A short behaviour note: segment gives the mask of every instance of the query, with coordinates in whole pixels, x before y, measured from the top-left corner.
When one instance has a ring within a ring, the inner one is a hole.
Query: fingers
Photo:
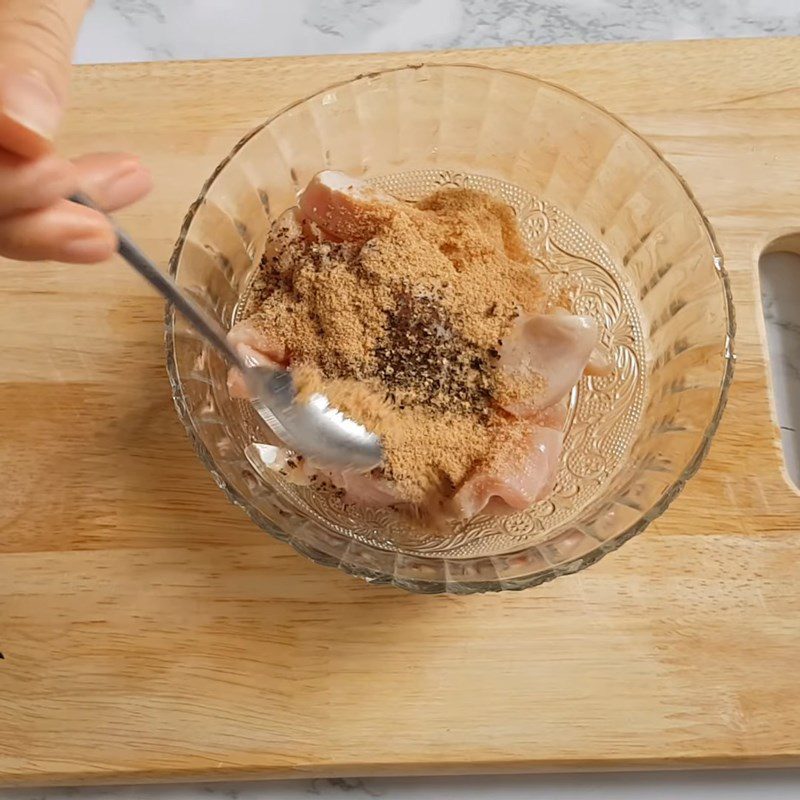
[[[136,202],[149,192],[152,187],[152,179],[150,173],[135,156],[123,153],[99,153],[88,155],[75,159],[73,163],[77,171],[77,180],[79,187],[101,207],[107,211],[113,211]]]
[[[92,263],[107,259],[115,252],[117,241],[108,220],[100,213],[62,199],[45,208],[26,212],[0,220],[0,253],[10,258],[33,261],[42,260],[52,260],[73,263]]]
[[[0,145],[8,151],[32,158],[46,153],[51,149],[52,141],[63,113],[61,103],[55,94],[39,77],[16,72],[5,66],[0,66]],[[4,56],[0,50],[0,59]]]
[[[1,0],[0,5],[0,133],[0,147],[27,157],[33,157],[47,152],[60,123],[66,98],[71,60],[79,27],[91,0]]]
[[[26,159],[0,150],[0,217],[47,206],[59,199],[67,197],[79,189],[90,195],[98,205],[108,211],[117,210],[142,198],[152,188],[152,180],[149,172],[135,156],[123,153],[101,153],[88,155],[69,161],[50,154],[34,160]]]
[[[38,159],[31,160],[0,150],[0,218],[19,212],[45,207],[71,194],[77,189],[79,171],[71,162],[53,155],[46,155]]]
[[[30,161],[0,151],[0,255],[23,260],[54,260],[78,263],[101,261],[109,257],[116,247],[116,239],[110,223],[103,215],[63,199],[79,189],[85,192],[104,210],[113,211],[137,201],[151,189],[151,175],[135,156],[123,153],[104,153],[87,155],[70,162],[51,155]]]
[[[90,0],[4,0],[0,5],[0,51],[2,64],[19,72],[40,77],[62,103],[66,97],[72,56],[81,23],[90,4]]]
[[[135,158],[125,155],[105,154],[83,157],[73,163],[52,154],[52,142],[61,121],[66,101],[72,55],[80,24],[92,0],[0,0],[0,254],[13,258],[32,260],[49,259],[82,263],[103,260],[113,252],[117,243],[110,223],[99,213],[73,204],[63,199],[81,188],[102,207],[113,211],[142,197],[150,189],[151,179]]]

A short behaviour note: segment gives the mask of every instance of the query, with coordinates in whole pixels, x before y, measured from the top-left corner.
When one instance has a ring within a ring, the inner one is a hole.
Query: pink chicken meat
[[[523,510],[544,497],[552,490],[562,448],[566,398],[591,364],[597,364],[598,326],[592,318],[563,313],[535,314],[521,312],[500,344],[496,367],[523,389],[510,401],[500,403],[511,419],[494,440],[491,448],[454,490],[447,512],[457,519],[470,519],[479,513],[505,514]],[[277,224],[292,235],[336,242],[367,242],[399,201],[341,173],[326,171],[314,177],[300,197],[298,206],[285,213]],[[345,501],[376,507],[403,504],[391,481],[382,475],[320,474],[344,491]],[[280,331],[265,332],[246,321],[235,326],[229,336],[243,355],[252,360],[291,366],[291,357],[280,338]],[[228,379],[231,395],[245,398],[246,392],[239,377],[233,371]]]

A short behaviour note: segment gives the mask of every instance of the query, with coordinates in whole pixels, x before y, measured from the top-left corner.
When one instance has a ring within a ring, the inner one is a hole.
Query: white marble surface
[[[794,0],[588,0],[159,0],[96,0],[80,39],[76,59],[81,62],[208,58],[571,42],[800,34],[800,2]],[[198,800],[205,797],[244,800],[313,797],[382,797],[398,800],[494,798],[501,800],[664,800],[681,796],[685,800],[787,800],[800,796],[800,771],[786,771],[459,778],[340,780],[107,789],[55,789],[0,792],[0,800],[101,800]],[[800,425],[800,260],[776,257],[763,266],[769,340],[777,368],[774,376],[776,405],[788,443]],[[789,458],[788,468],[800,482],[800,460],[796,454]]]
[[[800,256],[779,253],[762,258],[760,269],[763,305],[770,359],[774,401],[781,432],[786,468],[789,478],[800,488]]]
[[[78,60],[86,62],[161,59],[184,59],[394,50],[428,48],[467,47],[647,39],[730,37],[800,34],[800,4],[795,0],[636,0],[159,0],[96,0],[78,47]]]
[[[373,798],[388,800],[678,800],[796,800],[800,791],[800,770],[760,772],[750,770],[717,772],[556,775],[546,776],[499,776],[364,780],[354,779],[197,785],[162,787],[130,787],[71,790],[23,790],[0,794],[2,800],[312,800],[363,800]]]

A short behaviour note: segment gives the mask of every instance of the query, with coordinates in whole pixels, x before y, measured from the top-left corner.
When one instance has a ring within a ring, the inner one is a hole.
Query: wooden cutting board
[[[784,477],[769,392],[757,278],[757,257],[771,242],[800,230],[800,39],[498,50],[444,53],[86,67],[76,71],[73,111],[62,141],[66,152],[123,148],[139,152],[157,177],[155,193],[121,219],[148,251],[166,263],[182,217],[209,172],[243,133],[285,104],[332,82],[385,66],[420,61],[479,63],[520,70],[569,86],[618,114],[658,146],[687,179],[716,229],[731,273],[738,320],[738,368],[725,420],[703,469],[673,506],[650,530],[589,570],[523,593],[461,598],[415,596],[366,584],[305,560],[263,533],[226,502],[198,461],[174,413],[163,365],[162,304],[133,273],[117,263],[86,267],[0,264],[0,666],[0,784],[40,784],[270,776],[347,775],[800,763],[800,497]]]

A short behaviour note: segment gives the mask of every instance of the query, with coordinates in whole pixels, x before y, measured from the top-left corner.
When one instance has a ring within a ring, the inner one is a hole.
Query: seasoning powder
[[[477,463],[492,450],[492,443],[510,418],[496,404],[510,389],[496,365],[501,343],[519,312],[541,313],[544,295],[510,208],[479,191],[455,188],[440,190],[419,202],[376,206],[374,214],[367,213],[370,238],[353,243],[325,241],[312,226],[277,225],[261,263],[248,310],[251,325],[280,337],[286,346],[301,399],[319,391],[327,395],[333,405],[382,436],[385,453],[384,475],[395,483],[400,498],[418,505],[436,497],[449,497]]]

